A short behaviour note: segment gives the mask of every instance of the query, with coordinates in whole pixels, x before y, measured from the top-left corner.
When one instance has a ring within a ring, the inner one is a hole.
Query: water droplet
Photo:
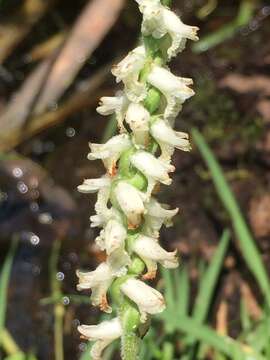
[[[72,127],[68,127],[66,130],[66,136],[69,137],[74,137],[76,133],[75,129]]]
[[[28,186],[23,182],[21,181],[17,183],[17,188],[19,191],[20,192],[23,194],[27,193],[28,191]]]
[[[58,272],[56,275],[56,279],[59,281],[63,281],[65,277],[64,273],[62,272]]]
[[[37,212],[39,210],[39,206],[37,202],[31,202],[30,205],[30,210],[33,212]]]
[[[41,213],[38,217],[39,222],[42,224],[51,224],[53,220],[52,215],[49,213]]]
[[[32,270],[33,275],[37,276],[40,275],[41,271],[41,268],[37,265],[33,265]]]
[[[5,192],[1,192],[0,190],[0,202],[2,202],[7,201],[8,197],[8,194]]]
[[[33,234],[30,236],[30,241],[32,245],[36,246],[40,243],[40,239],[37,235]]]
[[[13,169],[12,172],[14,177],[19,178],[23,176],[23,172],[21,168],[17,167]]]
[[[65,296],[62,298],[62,302],[64,306],[65,305],[66,306],[70,304],[70,300],[69,297]]]
[[[262,13],[265,17],[270,15],[270,6],[264,6],[261,11],[262,11]]]

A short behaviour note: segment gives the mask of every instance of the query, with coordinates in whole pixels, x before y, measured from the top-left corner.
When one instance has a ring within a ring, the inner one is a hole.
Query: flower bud
[[[130,103],[130,104],[127,111],[126,118],[126,122],[129,126],[133,133],[134,139],[136,144],[139,145],[147,146],[149,139],[149,124],[150,116],[149,112],[145,109],[143,105],[135,103]]]
[[[146,209],[146,213],[144,217],[143,233],[151,237],[158,238],[159,234],[159,231],[163,224],[167,227],[171,225],[171,221],[172,217],[176,215],[178,212],[178,208],[169,210],[161,206],[161,204],[154,198],[152,196],[149,202],[145,204]]]
[[[141,321],[144,322],[146,321],[147,314],[156,314],[162,312],[165,308],[165,302],[162,294],[153,288],[141,281],[133,278],[131,278],[126,281],[120,286],[121,291],[131,300],[136,303],[138,307],[141,314]]]
[[[128,135],[126,134],[121,134],[113,137],[104,144],[99,144],[91,143],[89,144],[91,151],[88,155],[88,159],[91,160],[102,159],[105,166],[111,176],[115,175],[116,171],[116,164],[119,158],[124,151],[130,148],[132,144]]]
[[[115,277],[112,270],[106,262],[102,262],[94,271],[89,272],[85,272],[77,271],[77,275],[79,279],[79,284],[76,286],[79,291],[87,289],[92,289],[91,299],[91,303],[95,306],[99,306],[101,310],[110,313],[112,310],[110,306],[108,305],[106,293],[112,282]]]
[[[187,133],[174,131],[171,127],[168,122],[163,120],[159,119],[151,125],[151,131],[150,129],[152,135],[159,144],[161,150],[161,154],[160,159],[168,162],[171,158],[174,148],[179,149],[183,151],[190,151],[191,148],[189,140],[189,137]]]
[[[133,155],[131,156],[130,161],[132,165],[143,173],[146,177],[148,181],[147,195],[150,196],[156,181],[158,181],[166,185],[170,185],[172,181],[167,173],[175,171],[174,166],[168,164],[158,159],[150,153],[145,151],[138,151]]]
[[[146,236],[141,234],[136,239],[134,243],[132,248],[135,253],[144,261],[147,267],[147,273],[142,277],[145,279],[150,279],[155,278],[156,273],[157,269],[157,262],[162,263],[160,264],[166,268],[174,268],[178,267],[178,260],[176,256],[177,251],[172,252],[168,252],[165,250],[158,244],[157,239]]]
[[[123,123],[127,109],[129,102],[127,98],[123,92],[120,92],[120,94],[113,97],[101,97],[99,105],[96,110],[99,114],[104,115],[110,115],[114,113],[115,113],[118,126],[120,133],[125,132],[125,127],[124,129]]]
[[[118,338],[122,335],[122,329],[120,319],[117,317],[108,321],[104,321],[97,325],[82,325],[78,326],[78,331],[82,334],[83,338],[85,338],[90,341],[97,341],[92,347],[91,352],[91,360],[102,360],[102,353],[105,348],[113,341]]]
[[[123,81],[125,87],[125,91],[127,96],[130,101],[135,102],[139,102],[143,100],[147,95],[147,91],[146,87],[144,83],[139,82],[139,75],[145,64],[146,54],[144,46],[139,46],[133,50],[117,65],[112,68],[112,73],[116,78],[117,82]]]
[[[167,103],[164,113],[164,119],[173,122],[178,113],[181,109],[183,103],[189,98],[194,95],[194,91],[187,86],[193,84],[192,79],[178,77],[174,75],[168,70],[157,65],[154,65],[151,71],[148,76],[147,81],[156,88],[165,96]]]

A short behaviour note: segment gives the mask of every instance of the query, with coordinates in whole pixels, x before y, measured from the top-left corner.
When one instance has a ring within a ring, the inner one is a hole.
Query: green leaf
[[[270,293],[269,278],[257,247],[252,235],[247,225],[236,200],[226,180],[221,167],[217,161],[213,153],[210,149],[201,133],[196,129],[192,129],[192,133],[193,139],[202,155],[211,173],[213,181],[219,196],[223,204],[230,216],[235,232],[237,236],[242,253],[246,263],[250,270],[253,274],[259,285],[269,307],[270,307]]]

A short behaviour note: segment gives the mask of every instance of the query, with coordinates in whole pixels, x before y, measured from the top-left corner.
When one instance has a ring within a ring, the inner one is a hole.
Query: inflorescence
[[[148,329],[150,315],[162,312],[165,308],[164,298],[160,292],[145,283],[146,280],[155,279],[158,263],[167,268],[175,268],[179,265],[176,251],[169,252],[162,248],[158,241],[161,225],[170,226],[172,217],[177,214],[178,209],[169,209],[167,205],[161,204],[155,196],[158,190],[159,184],[170,185],[172,180],[168,174],[176,170],[170,161],[175,148],[185,151],[190,151],[189,134],[173,130],[175,120],[185,101],[195,94],[190,87],[192,79],[179,77],[171,73],[165,63],[184,49],[187,39],[197,40],[197,27],[185,25],[161,0],[136,0],[142,15],[142,40],[140,45],[130,52],[120,63],[113,67],[112,72],[118,82],[122,82],[124,86],[123,90],[113,97],[102,97],[97,111],[103,115],[115,115],[120,133],[103,144],[90,143],[89,160],[102,159],[107,173],[98,179],[86,179],[77,189],[83,193],[97,193],[96,214],[90,217],[92,227],[101,227],[100,235],[95,240],[100,249],[106,252],[107,259],[91,272],[77,272],[79,280],[78,290],[91,289],[91,303],[107,313],[115,312],[116,316],[108,321],[104,321],[97,325],[81,325],[77,328],[84,338],[95,342],[91,350],[92,360],[101,359],[104,348],[114,340],[121,337],[121,352],[123,360],[135,360],[138,355],[140,339]],[[107,298],[108,290],[112,301],[109,305]]]

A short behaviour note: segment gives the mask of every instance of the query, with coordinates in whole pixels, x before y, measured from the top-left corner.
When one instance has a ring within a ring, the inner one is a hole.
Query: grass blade
[[[200,284],[199,292],[197,296],[192,315],[193,319],[200,323],[204,322],[208,313],[212,300],[213,295],[217,282],[220,272],[222,268],[223,262],[228,246],[230,237],[230,233],[227,228],[223,233],[220,242],[216,251],[207,269],[204,274]]]
[[[198,324],[198,322],[189,317],[183,317],[175,318],[171,319],[175,328],[189,336],[193,337],[198,341],[202,341],[203,343],[208,345],[232,359],[237,359],[246,360],[250,359],[257,360],[265,360],[262,356],[256,353],[253,349],[249,348],[242,347],[240,343],[231,338],[227,336],[223,336],[218,334],[212,329],[205,325]]]
[[[5,319],[7,303],[7,293],[10,276],[12,265],[13,260],[17,245],[17,239],[13,241],[7,256],[5,260],[1,271],[0,278],[0,334],[4,331]]]
[[[193,139],[202,155],[211,173],[213,181],[219,196],[230,217],[241,248],[242,253],[247,265],[257,281],[260,287],[262,292],[265,296],[268,307],[270,307],[270,288],[268,275],[253,237],[246,223],[235,198],[224,176],[223,172],[214,155],[210,149],[201,133],[196,129],[192,129],[192,133]]]
[[[176,291],[176,295],[177,303],[175,310],[177,314],[176,316],[179,316],[188,315],[189,302],[190,298],[190,286],[188,274],[187,267],[185,267],[181,269],[176,269],[174,272],[174,279]]]

